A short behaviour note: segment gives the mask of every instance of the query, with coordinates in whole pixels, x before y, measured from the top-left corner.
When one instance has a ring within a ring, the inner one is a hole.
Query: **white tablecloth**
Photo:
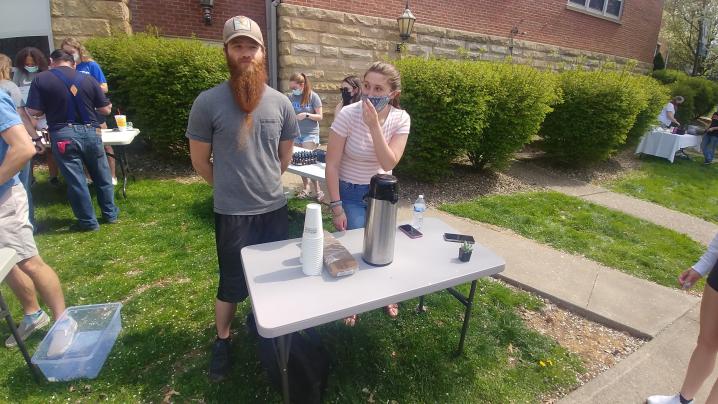
[[[637,155],[639,153],[652,155],[668,159],[672,163],[674,160],[675,153],[684,148],[694,148],[699,151],[702,139],[702,136],[686,135],[676,135],[662,129],[655,129],[644,135],[635,152]]]

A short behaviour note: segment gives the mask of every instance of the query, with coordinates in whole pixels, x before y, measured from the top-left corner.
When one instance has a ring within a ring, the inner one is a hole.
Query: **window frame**
[[[571,0],[567,0],[567,4],[566,8],[575,11],[593,16],[615,22],[620,24],[623,14],[626,0],[621,0],[621,4],[618,16],[612,15],[614,14],[607,13],[607,9],[609,0],[604,0],[603,10],[599,11],[589,7],[590,0],[583,0],[583,6],[575,3]]]

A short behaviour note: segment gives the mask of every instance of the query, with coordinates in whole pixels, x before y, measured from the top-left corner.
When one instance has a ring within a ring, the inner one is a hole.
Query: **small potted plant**
[[[471,244],[467,242],[463,242],[462,246],[459,249],[459,260],[463,262],[467,262],[470,260],[473,248],[473,244]]]

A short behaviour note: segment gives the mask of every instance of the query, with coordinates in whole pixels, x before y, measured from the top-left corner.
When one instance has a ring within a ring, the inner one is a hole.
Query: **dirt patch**
[[[618,331],[591,321],[560,308],[544,300],[546,304],[542,310],[538,311],[521,310],[520,314],[528,326],[542,334],[550,337],[569,351],[579,356],[587,371],[578,377],[581,386],[615,365],[641,347],[646,341],[642,339],[633,337],[627,333]],[[571,391],[558,391],[553,394],[543,397],[541,401],[545,403],[554,403]]]

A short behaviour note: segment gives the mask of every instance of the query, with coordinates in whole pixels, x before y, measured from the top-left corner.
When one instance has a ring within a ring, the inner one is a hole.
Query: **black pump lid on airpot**
[[[396,177],[388,174],[376,174],[371,178],[368,192],[366,196],[369,198],[373,198],[379,200],[383,200],[391,202],[393,204],[397,203],[399,199],[398,190],[398,181]]]

